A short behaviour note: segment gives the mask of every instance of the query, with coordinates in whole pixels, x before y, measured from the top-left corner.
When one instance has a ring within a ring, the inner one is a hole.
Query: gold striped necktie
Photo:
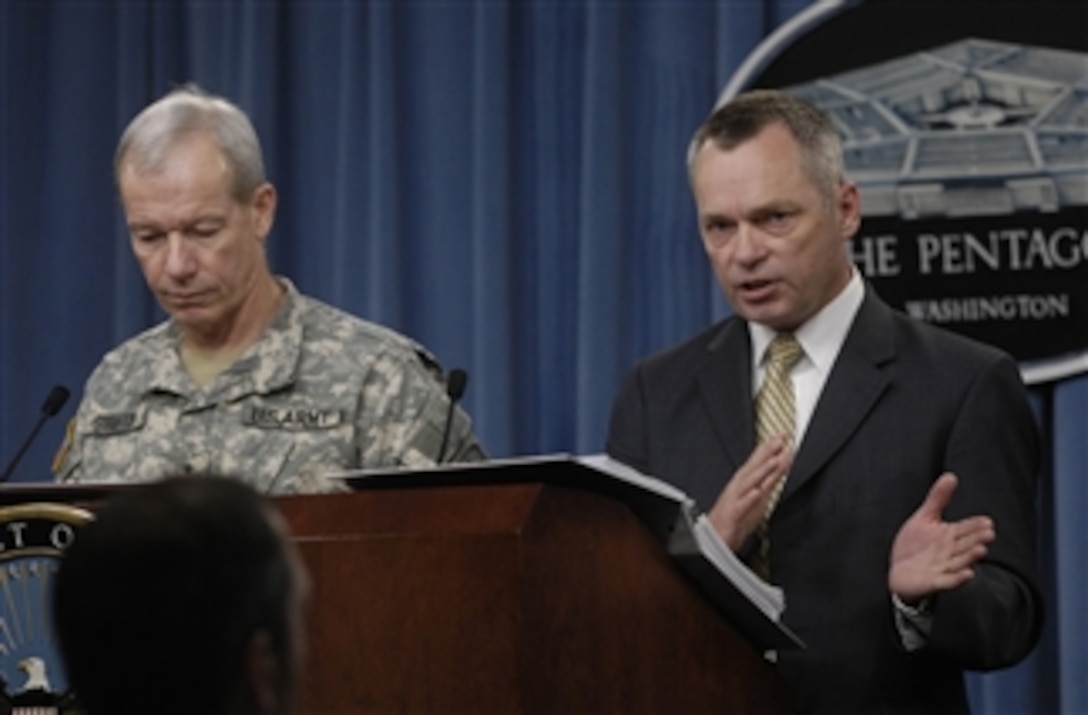
[[[764,380],[755,398],[755,411],[757,440],[761,444],[778,434],[785,434],[791,450],[795,428],[795,395],[790,373],[803,355],[803,349],[792,333],[777,334],[767,349],[766,370]],[[759,526],[757,546],[753,559],[753,569],[765,580],[770,580],[770,554],[769,521],[783,489],[786,479],[784,474],[776,483]]]

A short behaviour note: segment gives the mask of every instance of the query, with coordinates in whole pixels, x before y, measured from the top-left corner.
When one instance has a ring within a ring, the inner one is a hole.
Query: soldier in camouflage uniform
[[[145,481],[176,473],[220,473],[246,479],[264,493],[320,492],[342,488],[325,473],[354,468],[427,467],[439,460],[449,406],[441,369],[425,348],[396,333],[300,294],[287,279],[271,275],[263,246],[274,219],[276,192],[265,179],[258,141],[248,118],[234,105],[191,88],[174,91],[139,114],[122,136],[114,166],[134,252],[146,279],[170,319],[110,351],[88,379],[82,402],[53,466],[58,482]],[[472,461],[486,458],[463,411],[455,409],[443,461]]]

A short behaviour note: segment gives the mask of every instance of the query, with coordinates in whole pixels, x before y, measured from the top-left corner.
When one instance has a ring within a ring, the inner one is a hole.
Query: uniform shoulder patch
[[[64,438],[60,446],[54,455],[51,465],[51,469],[53,473],[58,473],[66,462],[74,441],[74,435],[77,422],[77,418],[74,414],[68,421],[66,425]]]

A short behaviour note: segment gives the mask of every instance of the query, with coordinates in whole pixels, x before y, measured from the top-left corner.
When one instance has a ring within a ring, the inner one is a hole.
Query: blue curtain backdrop
[[[472,376],[465,404],[492,455],[601,451],[612,393],[634,360],[697,331],[722,311],[697,236],[683,163],[687,140],[735,69],[764,36],[808,5],[798,0],[584,2],[271,0],[244,2],[121,0],[8,0],[0,10],[0,459],[6,465],[34,422],[45,394],[57,382],[73,388],[74,400],[45,428],[14,476],[19,481],[43,480],[87,375],[104,351],[161,318],[130,255],[111,179],[112,152],[120,130],[143,105],[187,80],[232,98],[251,114],[265,144],[269,173],[281,192],[281,211],[270,241],[270,260],[305,292],[411,335],[435,350],[446,366],[463,366]],[[982,713],[1088,713],[1088,613],[1088,552],[1080,517],[1088,508],[1088,377],[1034,391],[1049,456],[1040,502],[1043,558],[1050,613],[1043,644],[1027,662],[1010,671],[971,678],[972,697]]]

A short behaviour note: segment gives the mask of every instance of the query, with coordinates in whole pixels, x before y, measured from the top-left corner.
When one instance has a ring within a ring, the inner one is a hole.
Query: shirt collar
[[[804,351],[804,358],[825,374],[829,372],[846,338],[847,333],[864,298],[864,285],[857,269],[852,269],[851,279],[840,293],[799,328],[794,334]],[[749,321],[748,325],[751,340],[753,365],[758,369],[762,364],[767,348],[777,332],[766,326]]]

